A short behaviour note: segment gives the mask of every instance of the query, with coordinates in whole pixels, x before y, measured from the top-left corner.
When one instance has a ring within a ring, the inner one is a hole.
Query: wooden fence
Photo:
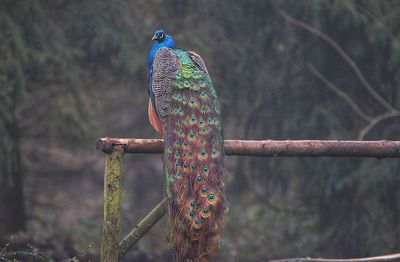
[[[125,153],[147,153],[158,154],[163,153],[163,139],[133,139],[111,138],[101,138],[96,141],[96,148],[106,153],[104,180],[104,215],[101,248],[101,262],[115,262],[126,254],[141,238],[149,230],[166,214],[167,198],[164,199],[120,241],[121,215],[121,207],[122,161]],[[353,157],[394,158],[400,158],[400,141],[389,141],[385,140],[377,141],[300,140],[286,140],[282,141],[270,140],[224,140],[224,155],[254,156],[263,157]],[[366,258],[346,259],[295,258],[291,259],[273,260],[281,262],[319,261],[323,262],[360,261],[400,261],[400,253],[383,256]]]

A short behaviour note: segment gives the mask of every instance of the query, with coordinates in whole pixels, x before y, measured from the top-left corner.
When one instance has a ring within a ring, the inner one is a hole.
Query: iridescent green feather
[[[172,50],[177,57],[179,62],[178,71],[172,80],[170,92],[171,98],[167,112],[168,117],[165,123],[165,169],[167,193],[171,199],[169,205],[169,213],[171,228],[170,239],[175,251],[176,256],[179,261],[195,261],[209,257],[219,248],[219,234],[222,228],[225,205],[225,198],[222,179],[223,159],[223,144],[219,107],[215,90],[205,68],[193,61],[194,54],[200,59],[199,55],[178,49]]]

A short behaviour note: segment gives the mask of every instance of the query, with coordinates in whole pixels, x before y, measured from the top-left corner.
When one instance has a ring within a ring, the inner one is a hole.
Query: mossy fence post
[[[112,147],[112,152],[106,155],[104,179],[104,213],[100,260],[103,262],[118,262],[118,248],[121,226],[121,196],[122,174],[122,162],[124,155],[124,145],[116,145]]]

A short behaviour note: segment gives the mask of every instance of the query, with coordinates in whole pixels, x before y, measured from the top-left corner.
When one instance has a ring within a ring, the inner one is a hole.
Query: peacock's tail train
[[[167,193],[170,197],[169,207],[170,229],[170,240],[175,252],[178,261],[206,261],[219,247],[219,235],[222,228],[226,203],[222,178],[223,162],[223,141],[219,106],[214,88],[206,70],[193,61],[190,53],[177,49],[172,51],[179,57],[180,66],[175,78],[172,82],[171,97],[169,109],[169,117],[164,126],[165,154],[165,169]]]

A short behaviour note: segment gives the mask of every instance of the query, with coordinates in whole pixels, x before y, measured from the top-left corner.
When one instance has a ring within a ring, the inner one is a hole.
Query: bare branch
[[[362,110],[350,96],[346,93],[341,90],[330,81],[321,74],[315,67],[310,64],[308,64],[308,68],[310,69],[311,73],[319,79],[329,88],[339,96],[344,99],[353,110],[358,115],[364,120],[369,123],[372,119],[372,118],[362,111]]]
[[[334,259],[314,258],[294,258],[288,259],[274,260],[270,260],[270,262],[373,262],[394,261],[399,261],[400,257],[400,252],[395,254],[386,255],[382,256],[370,257],[363,258],[343,259]]]
[[[375,99],[385,108],[390,111],[395,111],[392,105],[389,104],[382,96],[377,93],[374,89],[368,82],[361,71],[357,65],[341,47],[330,37],[318,29],[307,24],[301,21],[297,20],[290,16],[282,9],[278,8],[279,13],[288,23],[301,28],[315,35],[323,40],[333,48],[344,60],[351,68],[360,81],[367,90],[371,96]]]
[[[380,115],[372,119],[367,126],[362,129],[359,133],[358,140],[364,140],[365,136],[369,133],[371,129],[375,127],[376,125],[382,121],[387,119],[396,117],[400,117],[400,111],[395,111],[393,112],[387,112]]]

